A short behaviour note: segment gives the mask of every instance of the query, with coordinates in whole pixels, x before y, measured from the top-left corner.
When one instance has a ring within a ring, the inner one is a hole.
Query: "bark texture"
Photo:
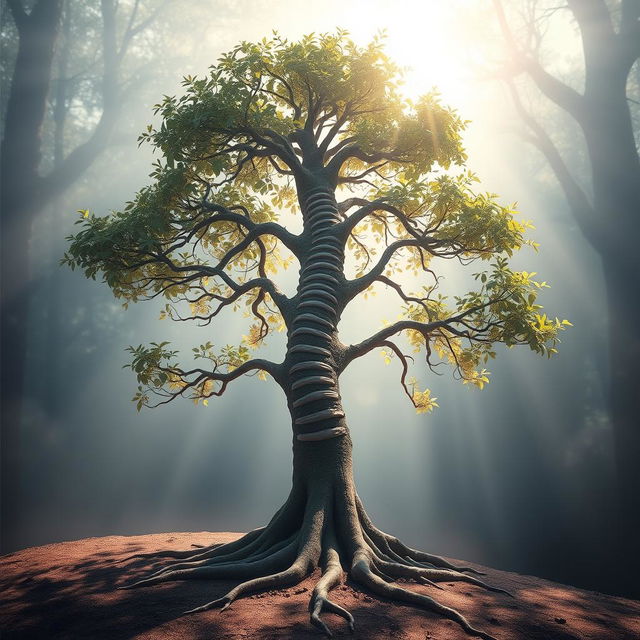
[[[343,271],[344,256],[342,244],[331,229],[340,221],[335,197],[329,188],[320,187],[305,195],[303,209],[304,222],[310,233],[309,247],[301,266],[298,290],[293,303],[296,309],[289,338],[284,366],[288,375],[286,390],[295,436],[298,441],[314,441],[344,435],[347,431],[340,399],[337,376],[337,355],[340,351],[337,336],[337,325],[343,306],[339,297],[344,280]]]

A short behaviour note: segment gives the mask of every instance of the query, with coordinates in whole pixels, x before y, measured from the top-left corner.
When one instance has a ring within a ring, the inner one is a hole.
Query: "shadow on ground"
[[[149,571],[162,566],[162,561],[128,558],[131,554],[167,549],[187,549],[194,545],[235,540],[237,533],[178,533],[131,537],[96,538],[29,549],[0,558],[0,625],[3,640],[25,640],[33,638],[88,640],[170,640],[174,639],[207,640],[253,638],[261,640],[316,640],[324,636],[308,624],[307,606],[317,575],[290,589],[254,595],[235,603],[223,614],[216,610],[182,617],[184,611],[224,595],[236,581],[204,581],[176,582],[123,591],[116,588],[145,576]],[[473,625],[502,640],[635,640],[640,639],[640,602],[584,591],[532,577],[475,567],[486,572],[486,581],[512,592],[516,598],[486,592],[465,583],[443,584],[445,592],[414,584],[401,585],[429,595],[463,613]],[[357,631],[351,637],[343,619],[327,614],[325,619],[337,637],[415,640],[460,640],[468,638],[456,624],[428,613],[378,598],[347,582],[333,592],[333,600],[353,613]]]

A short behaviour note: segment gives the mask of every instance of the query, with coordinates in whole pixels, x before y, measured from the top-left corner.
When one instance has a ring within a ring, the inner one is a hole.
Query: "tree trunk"
[[[1,479],[2,497],[2,533],[1,538],[2,554],[20,548],[19,536],[22,499],[20,475],[22,470],[21,455],[22,410],[24,399],[24,384],[27,329],[27,315],[31,286],[28,276],[29,269],[28,248],[31,229],[31,216],[14,218],[9,229],[7,222],[3,222],[1,247],[2,291],[1,318],[1,429],[2,475]]]
[[[284,367],[287,376],[285,385],[288,404],[292,418],[293,438],[293,496],[306,494],[308,518],[318,509],[324,512],[325,523],[351,556],[355,551],[360,534],[352,469],[352,445],[339,395],[337,354],[339,350],[337,326],[342,310],[338,292],[344,281],[344,253],[340,242],[330,231],[340,220],[333,191],[328,187],[319,187],[302,195],[304,227],[310,237],[308,249],[304,253],[297,292],[293,302],[295,310],[291,324]]]
[[[637,494],[640,484],[640,429],[638,421],[640,414],[640,388],[636,372],[640,358],[640,339],[637,323],[640,313],[640,263],[636,242],[640,197],[640,165],[624,88],[626,78],[612,67],[608,73],[591,74],[587,79],[585,100],[588,105],[583,126],[591,161],[595,211],[598,217],[597,227],[591,235],[594,247],[600,255],[605,279],[609,328],[609,401],[617,476],[618,500],[618,516],[613,535],[615,543],[613,550],[618,566],[635,556],[634,543],[640,523],[640,505]],[[619,590],[626,596],[640,593],[633,573],[619,572]]]
[[[640,162],[627,95],[627,85],[631,69],[638,66],[638,3],[633,1],[618,3],[619,16],[615,16],[616,11],[602,1],[569,0],[568,8],[577,22],[581,36],[584,59],[585,87],[582,95],[549,74],[538,61],[538,52],[526,46],[520,47],[513,32],[509,29],[502,4],[497,0],[495,4],[502,31],[515,57],[527,60],[524,69],[546,97],[574,118],[583,131],[591,166],[592,200],[585,194],[571,174],[547,133],[523,108],[516,92],[515,101],[516,107],[529,127],[563,188],[573,214],[585,237],[600,256],[606,284],[608,302],[610,383],[609,402],[617,470],[618,514],[615,534],[616,544],[604,550],[620,566],[627,565],[627,557],[635,558],[637,554],[627,547],[637,538],[639,505],[636,493],[640,487],[640,429],[638,425],[640,388],[636,372],[640,349],[637,328],[631,325],[639,317],[640,265],[636,240],[640,209]],[[619,571],[620,585],[626,596],[637,591],[632,571]],[[535,33],[539,26],[533,19],[528,26]]]
[[[342,581],[343,565],[353,580],[384,597],[419,606],[456,622],[469,634],[489,640],[494,640],[491,635],[473,628],[461,614],[425,595],[388,583],[398,578],[410,579],[433,586],[439,581],[462,581],[493,591],[500,591],[467,574],[475,571],[465,567],[457,567],[440,557],[412,549],[375,527],[367,515],[356,493],[352,469],[352,445],[339,395],[338,375],[342,348],[337,336],[337,326],[343,307],[344,264],[343,243],[331,230],[340,220],[332,187],[316,186],[298,191],[302,206],[306,243],[297,293],[292,302],[287,350],[280,383],[284,388],[292,418],[293,436],[293,469],[292,488],[287,500],[266,527],[251,532],[236,542],[193,552],[165,552],[157,555],[175,558],[179,561],[132,585],[128,588],[193,577],[233,577],[245,580],[221,598],[191,611],[196,612],[220,606],[225,608],[245,593],[294,585],[320,566],[323,572],[313,591],[309,607],[311,623],[330,637],[330,631],[320,616],[324,610],[344,617],[352,631],[354,622],[352,615],[330,600],[328,592]]]
[[[297,293],[292,302],[296,309],[291,324],[284,367],[288,376],[285,386],[289,406],[293,419],[293,430],[297,442],[314,441],[328,437],[339,437],[347,432],[339,396],[337,376],[338,365],[336,358],[340,350],[337,335],[337,326],[342,309],[337,291],[344,282],[343,268],[344,255],[340,240],[331,233],[331,228],[340,221],[333,191],[322,187],[302,196],[305,203],[303,210],[305,228],[310,236],[301,267]]]
[[[61,0],[38,1],[29,14],[16,10],[15,17],[19,32],[19,45],[5,120],[4,137],[0,154],[0,205],[2,221],[0,269],[2,303],[1,315],[2,337],[1,341],[2,451],[2,551],[18,549],[20,542],[15,538],[20,512],[21,497],[20,484],[20,435],[24,389],[24,375],[28,305],[30,297],[30,276],[29,243],[32,225],[39,208],[40,201],[38,169],[41,157],[41,129],[44,118],[55,44],[58,32],[62,4]]]
[[[626,258],[619,262],[611,255],[603,262],[609,311],[609,345],[610,359],[609,397],[613,432],[618,491],[617,520],[613,525],[614,551],[617,566],[624,566],[629,560],[637,556],[637,534],[640,529],[640,502],[638,493],[640,486],[640,385],[638,381],[637,370],[640,359],[640,337],[638,333],[638,320],[640,316],[639,281],[629,271],[630,260]],[[637,598],[640,594],[636,573],[632,571],[619,571],[617,588],[622,594]],[[640,260],[636,260],[636,274],[640,273]],[[629,285],[635,281],[635,288]]]
[[[635,239],[640,208],[640,160],[635,142],[633,126],[625,92],[626,76],[614,67],[608,73],[588,74],[584,98],[584,113],[580,123],[585,137],[591,167],[593,191],[593,207],[596,213],[592,228],[586,230],[594,247],[602,257],[605,264],[611,260],[620,263],[628,259],[629,267],[637,264],[637,247]],[[623,276],[623,281],[633,284],[640,278],[639,272],[630,270]],[[580,211],[575,211],[576,217],[580,218]]]

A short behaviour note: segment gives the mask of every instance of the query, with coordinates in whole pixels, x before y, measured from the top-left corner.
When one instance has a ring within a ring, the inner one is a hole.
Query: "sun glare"
[[[403,89],[408,98],[414,98],[427,92],[436,87],[446,103],[458,108],[467,101],[468,69],[464,59],[465,53],[453,25],[450,8],[447,3],[430,1],[410,0],[399,5],[388,0],[359,0],[350,3],[343,13],[341,22],[355,40],[361,43],[368,42],[377,33],[382,31],[385,35],[385,48],[390,58],[405,69]]]

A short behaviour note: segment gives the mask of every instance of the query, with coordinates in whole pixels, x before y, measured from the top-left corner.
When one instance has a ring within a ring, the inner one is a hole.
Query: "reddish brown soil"
[[[313,576],[294,588],[256,595],[237,601],[223,614],[217,610],[181,617],[181,612],[221,596],[234,585],[233,581],[174,582],[130,591],[118,591],[114,588],[143,576],[149,570],[149,560],[123,560],[131,554],[166,549],[188,549],[192,545],[232,541],[239,533],[164,533],[149,536],[95,538],[28,549],[0,558],[0,626],[2,640],[31,639],[116,640],[120,639],[177,640],[257,639],[262,640],[318,640],[324,636],[308,624],[307,604],[317,576]],[[428,594],[463,613],[472,624],[502,640],[640,640],[640,602],[581,590],[532,577],[475,566],[486,573],[486,581],[515,593],[515,599],[491,593],[460,583],[444,584],[445,592],[413,584],[411,588]],[[465,640],[469,639],[456,624],[423,611],[373,598],[357,587],[346,584],[333,591],[333,600],[352,612],[356,621],[355,639]],[[342,619],[327,613],[325,619],[337,637],[351,638]]]

